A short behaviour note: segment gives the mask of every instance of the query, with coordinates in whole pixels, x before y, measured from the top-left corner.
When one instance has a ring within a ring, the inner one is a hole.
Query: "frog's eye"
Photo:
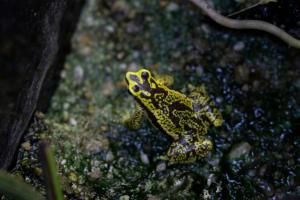
[[[132,88],[132,89],[134,92],[138,92],[139,91],[139,87],[136,85],[135,84]]]
[[[144,79],[147,79],[149,77],[149,73],[145,71],[141,73],[141,77]]]

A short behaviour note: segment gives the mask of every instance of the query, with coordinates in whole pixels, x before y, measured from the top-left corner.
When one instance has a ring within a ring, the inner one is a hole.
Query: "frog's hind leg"
[[[213,125],[217,127],[222,125],[223,119],[221,114],[215,106],[214,102],[212,101],[208,95],[204,86],[196,87],[190,85],[188,86],[191,91],[189,97],[194,100],[193,101],[194,112],[198,114],[199,116],[204,115],[206,116]]]
[[[144,111],[142,107],[140,105],[136,104],[136,110],[129,116],[131,117],[126,118],[124,121],[125,126],[130,129],[135,130],[139,129],[140,128],[142,124],[142,120],[144,116]]]
[[[168,155],[164,157],[167,158],[171,162],[177,163],[176,162],[182,163],[186,163],[193,162],[199,158],[205,157],[212,149],[213,146],[211,141],[203,138],[201,136],[200,140],[195,138],[191,135],[185,135],[176,141],[171,144],[168,150],[167,154]]]

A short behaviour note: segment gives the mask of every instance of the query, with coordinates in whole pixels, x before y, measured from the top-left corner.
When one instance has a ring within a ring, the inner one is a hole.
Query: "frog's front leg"
[[[204,157],[212,150],[213,146],[211,141],[206,139],[202,137],[201,138],[196,140],[193,136],[189,135],[185,135],[180,138],[180,139],[176,141],[171,144],[167,153],[167,156],[163,157],[162,158],[162,159],[167,160],[171,162],[178,163],[176,162],[182,163],[186,163],[193,162],[198,159]]]
[[[215,106],[214,102],[210,99],[208,95],[204,86],[196,87],[189,85],[189,89],[192,90],[192,91],[189,96],[192,100],[193,98],[193,108],[195,113],[201,118],[201,116],[205,115],[213,125],[217,127],[222,125],[223,119],[221,114]]]
[[[162,84],[168,87],[173,85],[174,81],[173,77],[169,75],[161,75],[155,74],[156,81],[160,84]]]
[[[136,110],[129,116],[131,117],[126,118],[124,121],[124,125],[128,128],[134,130],[136,130],[140,128],[142,124],[142,120],[144,115],[144,111],[142,107],[140,105],[136,104]]]

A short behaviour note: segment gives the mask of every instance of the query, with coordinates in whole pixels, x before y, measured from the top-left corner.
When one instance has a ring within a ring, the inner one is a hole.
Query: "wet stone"
[[[84,75],[84,71],[82,67],[80,66],[76,66],[74,70],[74,76],[73,74],[74,80],[75,87],[76,86],[80,86],[82,84]]]
[[[24,150],[29,151],[31,149],[31,145],[29,141],[25,141],[27,142],[23,142],[21,145],[21,146]]]
[[[160,163],[156,166],[156,170],[157,172],[161,172],[165,170],[166,170],[166,162],[162,162]]]
[[[130,196],[128,195],[123,195],[121,196],[120,196],[119,200],[129,200],[130,198]]]
[[[252,147],[251,146],[248,142],[242,142],[234,146],[230,152],[229,151],[228,158],[229,160],[233,160],[241,158],[241,157],[246,155],[249,154],[250,151]]]
[[[143,152],[140,152],[140,158],[143,164],[144,164],[148,165],[150,162],[148,156],[148,155]]]
[[[109,151],[106,153],[105,160],[108,162],[110,162],[114,160],[114,156],[112,152],[113,151]]]
[[[169,3],[166,7],[166,10],[169,12],[174,12],[179,10],[179,8],[178,4],[177,4],[173,2]]]
[[[249,79],[250,72],[248,67],[244,65],[240,65],[236,67],[235,70],[235,80],[240,83],[243,83],[248,81]]]
[[[242,51],[245,47],[245,46],[244,42],[240,41],[238,42],[233,46],[233,50],[236,51]]]
[[[90,178],[94,180],[100,178],[101,177],[101,173],[100,168],[96,167],[92,167],[90,174],[89,173]]]

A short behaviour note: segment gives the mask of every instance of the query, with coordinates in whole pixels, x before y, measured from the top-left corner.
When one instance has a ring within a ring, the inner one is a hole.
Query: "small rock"
[[[259,176],[263,177],[263,175],[264,177],[267,170],[267,165],[266,164],[262,166],[261,166],[259,170]]]
[[[259,182],[258,180],[258,185],[265,193],[268,197],[270,197],[274,195],[274,191],[273,186],[266,181],[262,180],[260,180]]]
[[[212,183],[215,183],[216,182],[216,178],[214,174],[209,174],[207,181],[207,186],[210,187]]]
[[[106,97],[111,95],[115,90],[115,86],[112,80],[107,80],[103,85],[101,88],[102,94],[102,95]]]
[[[63,69],[60,73],[60,77],[61,79],[65,79],[66,77],[66,71],[64,70]],[[65,68],[66,68],[66,67],[65,66]]]
[[[209,35],[211,32],[211,31],[208,25],[207,24],[203,24],[201,25],[201,29],[205,34]]]
[[[112,152],[113,151],[109,151],[106,153],[105,160],[108,162],[110,162],[114,160],[114,156]]]
[[[249,89],[249,85],[248,84],[244,84],[241,89],[245,92],[247,92]]]
[[[162,162],[160,163],[156,166],[156,170],[157,172],[161,172],[165,170],[166,170],[166,162]]]
[[[196,67],[196,72],[198,76],[199,76],[203,75],[204,71],[203,68],[204,67],[200,65]]]
[[[41,176],[43,171],[42,170],[41,168],[37,167],[34,168],[34,172],[37,176]]]
[[[260,90],[260,85],[261,85],[259,80],[254,80],[252,83],[252,87],[251,87],[253,90],[254,91]]]
[[[251,149],[252,148],[250,144],[246,142],[242,142],[238,144],[233,147],[231,151],[230,151],[228,156],[229,160],[234,160],[240,158],[242,156],[249,154],[249,153]]]
[[[115,30],[114,26],[110,25],[107,25],[105,28],[106,31],[110,33],[114,33],[115,31]]]
[[[71,117],[69,120],[69,124],[73,126],[77,126],[78,123],[77,123],[76,119],[75,119]]]
[[[248,81],[249,79],[250,72],[248,67],[243,65],[238,65],[240,66],[235,67],[235,80],[239,83],[243,83]]]
[[[237,42],[233,47],[233,50],[236,51],[242,51],[245,47],[245,46],[244,42],[240,41],[241,42]]]
[[[118,52],[116,56],[118,60],[120,60],[124,58],[125,54],[124,52],[119,52],[119,54]]]
[[[170,12],[174,12],[179,10],[179,8],[178,4],[177,4],[174,2],[170,2],[166,7],[166,11]]]
[[[204,189],[203,192],[203,198],[206,199],[211,199],[211,195],[210,195],[208,190],[206,189]]]
[[[91,46],[89,45],[93,44],[92,38],[91,35],[87,34],[82,34],[78,37],[78,41],[80,45],[85,46]]]
[[[216,97],[215,101],[217,102],[215,103],[221,104],[223,102],[223,98],[219,96],[217,97]]]
[[[127,2],[128,1],[122,0],[117,0],[117,2],[116,0],[112,6],[112,12],[115,13],[121,13],[125,16],[129,16],[128,15],[130,11],[130,8]]]
[[[101,176],[101,172],[99,167],[92,167],[90,174],[89,173],[90,178],[94,180],[100,178]]]
[[[68,176],[69,180],[73,181],[71,182],[76,182],[78,179],[77,175],[73,172],[70,172]]]
[[[254,169],[252,169],[248,171],[248,175],[251,177],[255,177],[256,175],[256,170]]]
[[[87,141],[87,144],[85,144],[86,151],[89,153],[94,154],[100,152],[102,150],[107,150],[109,145],[109,142],[107,138],[101,135],[98,136],[98,137],[91,139]]]
[[[148,155],[141,151],[140,154],[140,158],[142,162],[143,163],[147,165],[150,163],[149,160]]]
[[[139,65],[138,64],[133,62],[134,63],[130,63],[128,67],[129,72],[130,71],[134,71],[138,70]]]
[[[130,34],[134,34],[139,33],[141,29],[140,28],[137,24],[133,22],[129,22],[126,27],[126,32]]]
[[[147,200],[159,200],[162,199],[158,197],[151,194],[148,194],[147,196]]]
[[[86,47],[83,47],[78,50],[81,55],[85,56],[89,56],[91,54],[92,50],[89,46],[84,46]]]
[[[128,195],[123,195],[121,196],[120,196],[119,200],[129,200],[130,198],[130,196]]]
[[[21,145],[21,146],[24,150],[29,151],[31,149],[31,145],[29,141],[25,141],[27,142],[23,142]]]
[[[122,63],[119,65],[120,69],[125,70],[127,68],[127,64],[123,63]]]
[[[63,159],[61,162],[61,165],[65,165],[67,161],[65,160],[67,159]]]

